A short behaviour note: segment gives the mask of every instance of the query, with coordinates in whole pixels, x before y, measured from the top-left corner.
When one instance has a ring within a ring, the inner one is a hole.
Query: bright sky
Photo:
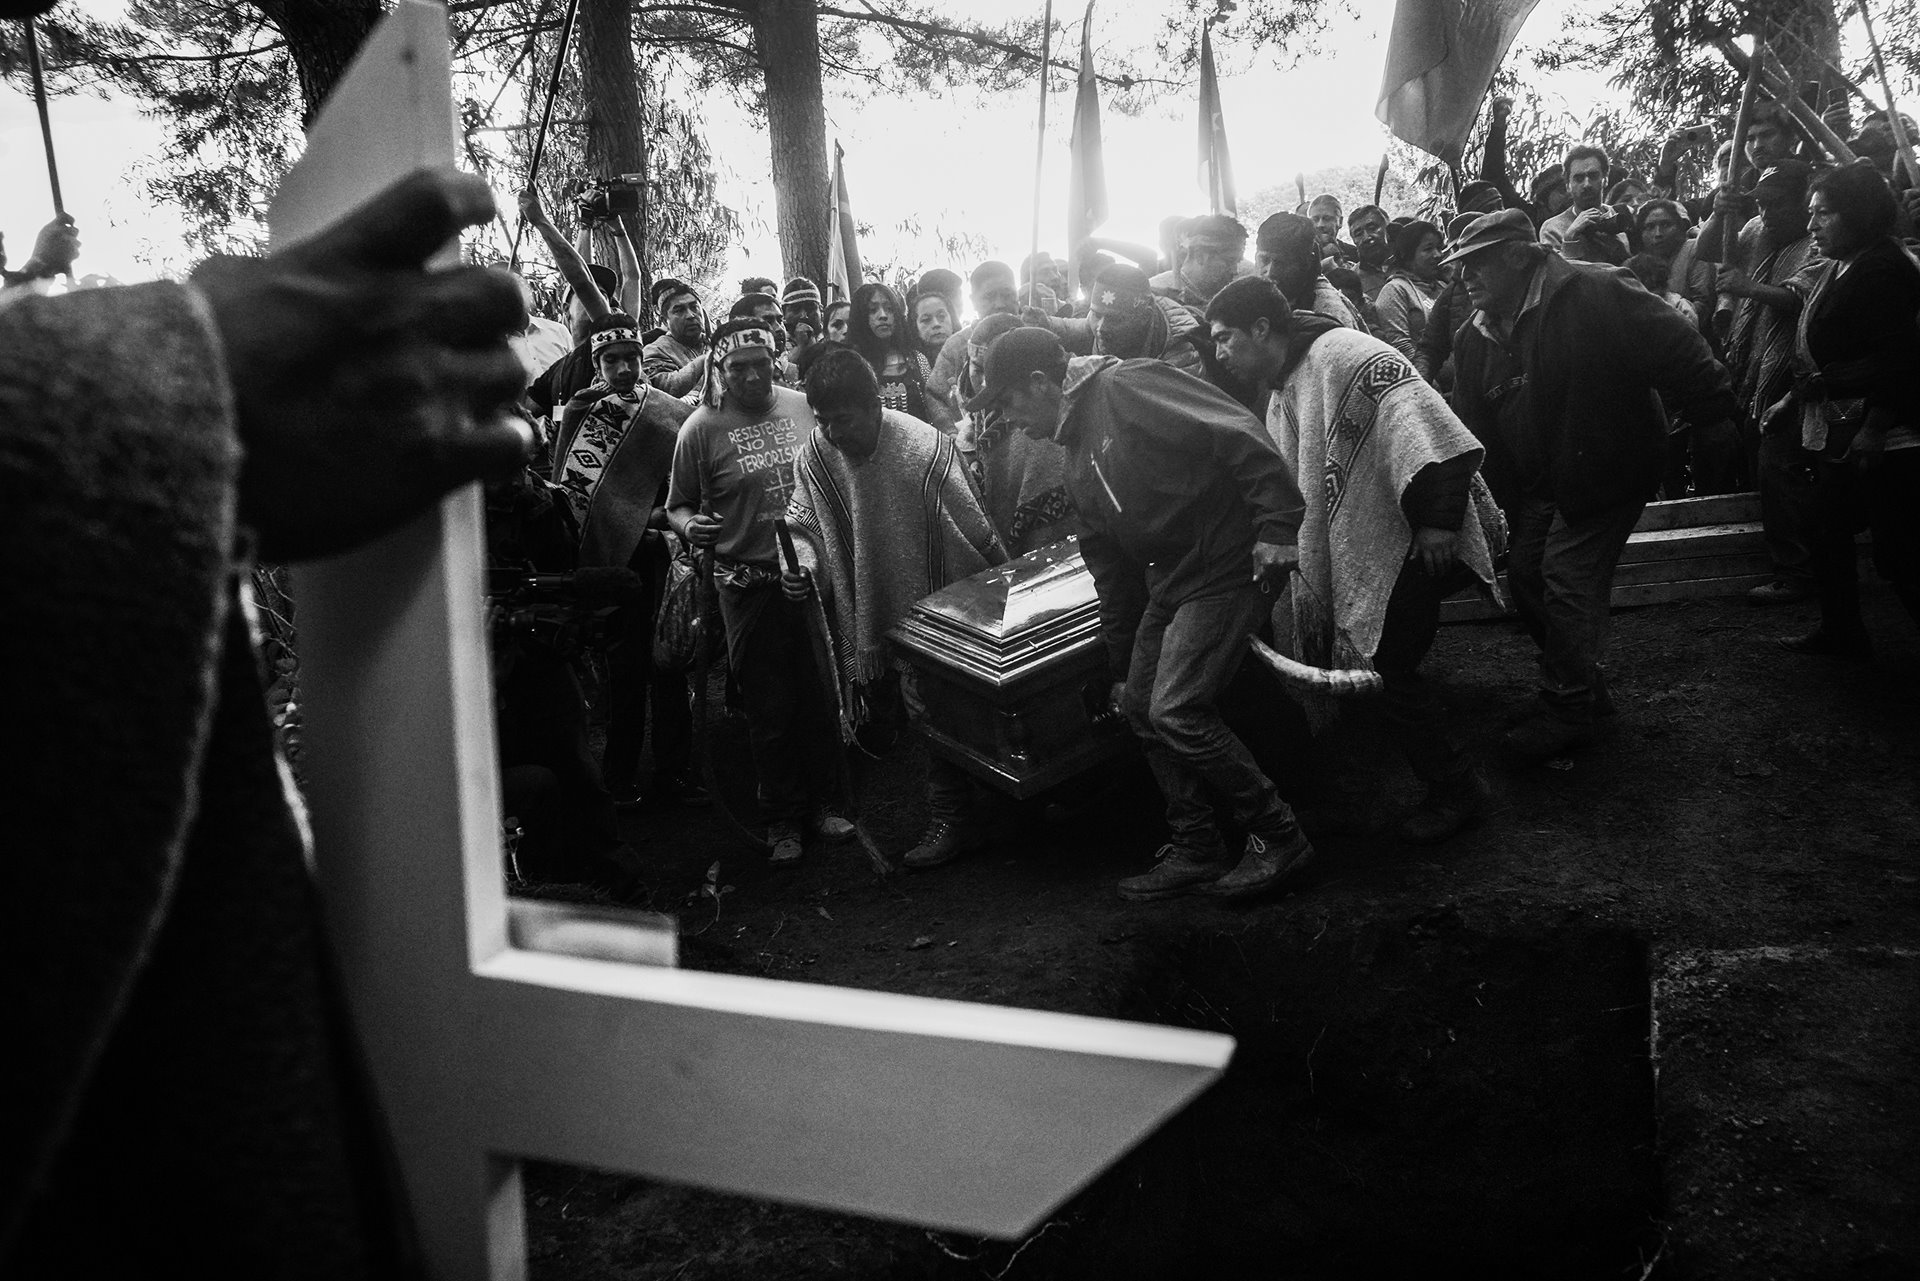
[[[849,191],[858,218],[876,229],[863,252],[876,259],[906,258],[931,267],[931,240],[900,235],[895,225],[916,217],[926,233],[971,231],[985,238],[990,253],[1012,261],[1026,253],[1032,214],[1035,93],[1005,94],[986,100],[972,91],[877,103],[868,96],[829,87],[829,131],[846,150]],[[1373,115],[1392,14],[1391,0],[1353,0],[1354,13],[1335,15],[1312,54],[1283,67],[1220,47],[1223,107],[1240,193],[1249,194],[1323,167],[1377,163],[1386,134]],[[159,152],[161,129],[128,102],[69,96],[55,99],[50,108],[66,206],[82,226],[83,256],[77,269],[135,282],[190,266],[173,210],[148,206],[137,170]],[[1192,93],[1135,118],[1102,112],[1111,216],[1103,234],[1151,244],[1160,218],[1200,207]],[[724,159],[723,196],[746,214],[750,230],[729,274],[783,275],[774,239],[766,138],[729,104],[709,103],[707,125],[716,153]],[[0,223],[12,262],[27,257],[34,231],[52,215],[38,122],[29,96],[0,86]],[[1042,195],[1042,245],[1059,251],[1064,240],[1071,92],[1056,92],[1049,102],[1048,145]],[[1540,86],[1579,118],[1610,93],[1599,76],[1565,73]],[[1542,0],[1515,49],[1554,42],[1572,0]],[[1102,41],[1125,37],[1129,4],[1104,0],[1109,16],[1096,15],[1096,61]],[[988,22],[1030,7],[1007,0],[969,0],[968,12]],[[1078,4],[1062,0],[1055,15],[1071,14],[1064,55],[1077,58]],[[113,12],[119,0],[90,0],[89,10]]]

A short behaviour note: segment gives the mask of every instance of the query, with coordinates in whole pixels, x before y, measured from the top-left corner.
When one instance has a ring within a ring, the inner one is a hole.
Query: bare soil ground
[[[1883,590],[1867,588],[1880,659],[1868,666],[1786,655],[1770,639],[1811,625],[1811,605],[1761,612],[1737,600],[1686,602],[1618,613],[1609,665],[1621,714],[1610,737],[1558,769],[1501,760],[1491,744],[1532,697],[1532,646],[1505,622],[1445,627],[1428,663],[1485,756],[1496,809],[1476,830],[1433,850],[1401,847],[1388,835],[1322,838],[1319,879],[1280,898],[1235,909],[1199,897],[1143,906],[1118,900],[1112,882],[1145,866],[1163,830],[1145,773],[1123,769],[1051,804],[998,805],[991,849],[945,869],[878,882],[853,844],[813,849],[798,869],[776,873],[728,833],[714,811],[645,808],[627,817],[628,836],[658,868],[653,906],[681,914],[685,965],[734,972],[1228,1030],[1241,1044],[1225,1081],[1021,1243],[989,1243],[580,1170],[535,1165],[527,1178],[535,1278],[1390,1276],[1789,1278],[1920,1277],[1920,911],[1920,636]],[[1350,717],[1311,749],[1268,691],[1254,696],[1261,751],[1289,798],[1309,803],[1348,781],[1383,818],[1417,799],[1416,783],[1367,717]],[[866,826],[890,852],[910,846],[922,823],[921,760],[911,746],[872,767],[863,783]],[[720,759],[746,760],[740,725],[715,725]],[[751,778],[734,777],[735,805],[751,811]],[[724,896],[699,893],[716,859]]]

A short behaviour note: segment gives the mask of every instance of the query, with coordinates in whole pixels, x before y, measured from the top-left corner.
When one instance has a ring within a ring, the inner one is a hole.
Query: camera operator
[[[8,290],[69,272],[78,254],[80,245],[77,229],[70,215],[62,214],[41,228],[36,237],[32,254],[17,272],[6,270],[4,239],[0,236],[0,289]]]
[[[1538,239],[1570,261],[1622,265],[1631,251],[1626,231],[1633,225],[1631,211],[1605,204],[1603,198],[1608,186],[1610,163],[1607,153],[1599,147],[1581,142],[1568,151],[1563,167],[1571,202],[1568,207],[1541,224]]]
[[[614,807],[588,743],[586,706],[574,664],[613,609],[643,595],[639,578],[626,569],[575,571],[574,523],[557,489],[523,468],[514,478],[488,486],[489,629],[492,646],[503,812],[521,830],[514,861],[517,872],[532,879],[588,883],[629,898],[640,888],[638,855],[616,835]]]

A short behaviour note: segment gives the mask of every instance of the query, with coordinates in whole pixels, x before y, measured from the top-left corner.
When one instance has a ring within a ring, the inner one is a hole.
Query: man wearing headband
[[[638,804],[637,777],[650,700],[653,706],[654,794],[692,804],[706,803],[706,794],[691,778],[691,720],[684,677],[652,671],[653,622],[668,568],[667,546],[657,531],[664,525],[665,488],[679,428],[691,411],[685,404],[641,381],[641,336],[633,317],[617,314],[590,336],[598,377],[568,401],[556,433],[554,479],[580,533],[578,563],[583,567],[628,568],[647,584],[645,600],[621,606],[612,621],[607,657],[609,683],[608,730],[602,761],[603,780],[617,805]]]
[[[1172,840],[1159,851],[1154,869],[1119,882],[1121,897],[1142,902],[1198,892],[1240,899],[1273,889],[1311,862],[1313,851],[1275,787],[1221,717],[1219,703],[1271,601],[1261,588],[1284,583],[1297,561],[1296,538],[1305,503],[1259,420],[1222,391],[1158,362],[1095,357],[1072,361],[1050,330],[1021,327],[999,338],[987,354],[985,389],[966,403],[970,413],[1001,409],[1009,426],[1035,439],[1052,439],[1064,447],[1067,490],[1087,530],[1080,548],[1097,590],[1115,705],[1129,717],[1165,799]],[[1230,856],[1214,816],[1215,804],[1248,836],[1240,859]]]
[[[780,308],[792,355],[795,360],[824,333],[821,296],[817,285],[808,277],[798,276],[788,281],[781,295]]]
[[[673,396],[684,396],[705,381],[707,366],[705,345],[706,317],[699,298],[690,285],[677,280],[667,279],[655,283],[653,294],[655,310],[667,332],[643,350],[643,373],[652,385]]]
[[[674,451],[667,514],[673,529],[697,549],[711,550],[730,660],[745,703],[752,753],[770,822],[768,838],[775,864],[791,864],[803,855],[803,823],[821,837],[844,837],[854,829],[830,809],[831,752],[840,749],[824,699],[823,674],[815,672],[805,608],[781,594],[781,557],[774,526],[793,493],[793,458],[817,423],[803,393],[775,384],[775,334],[755,318],[731,319],[714,332],[701,405],[685,420]]]
[[[1105,268],[1097,275],[1089,304],[1088,318],[1093,336],[1093,353],[1125,359],[1157,359],[1198,375],[1201,362],[1193,342],[1180,340],[1199,331],[1198,319],[1186,307],[1153,293],[1148,275],[1136,266],[1118,264]]]

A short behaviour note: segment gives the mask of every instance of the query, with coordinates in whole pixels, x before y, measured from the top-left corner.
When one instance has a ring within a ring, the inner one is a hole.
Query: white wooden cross
[[[518,1159],[541,1158],[984,1235],[1018,1237],[1206,1087],[1223,1071],[1234,1043],[1221,1035],[1088,1018],[675,969],[670,925],[564,925],[588,945],[542,950],[504,897],[487,647],[482,630],[483,528],[477,486],[368,549],[297,573],[311,819],[328,922],[433,1276],[519,1278],[526,1268]],[[272,208],[275,244],[304,239],[404,173],[454,156],[447,23],[439,5],[401,0],[333,96]]]

